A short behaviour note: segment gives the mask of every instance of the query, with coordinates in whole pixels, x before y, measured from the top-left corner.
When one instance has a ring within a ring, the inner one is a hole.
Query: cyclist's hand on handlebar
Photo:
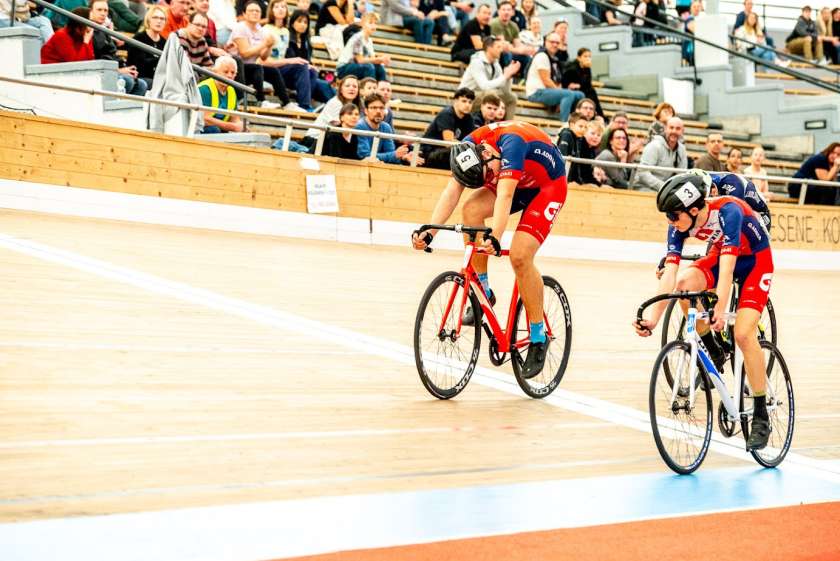
[[[417,231],[412,232],[412,245],[415,250],[423,250],[430,249],[429,247],[433,239],[433,235],[427,231],[421,234]]]
[[[501,256],[501,247],[497,239],[491,235],[486,235],[478,248],[478,252],[490,255]]]
[[[647,337],[653,334],[653,330],[654,330],[656,326],[656,322],[649,320],[644,319],[640,321],[634,320],[632,324],[637,334],[642,337]]]
[[[722,331],[725,327],[727,322],[727,312],[726,307],[720,300],[717,305],[714,306],[713,313],[712,322],[710,326],[713,330],[718,332]]]
[[[664,272],[665,264],[665,257],[663,257],[660,261],[657,267],[655,274],[656,278],[659,279],[661,278]]]

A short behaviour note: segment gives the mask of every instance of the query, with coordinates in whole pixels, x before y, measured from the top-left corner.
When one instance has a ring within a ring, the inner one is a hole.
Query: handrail
[[[210,111],[216,113],[240,117],[251,121],[264,122],[285,127],[286,131],[283,145],[287,146],[293,128],[309,129],[313,128],[325,132],[350,132],[357,136],[369,136],[375,139],[370,153],[375,154],[375,149],[378,145],[378,139],[389,139],[397,141],[411,143],[415,149],[411,165],[416,166],[417,147],[422,144],[447,147],[458,143],[455,142],[431,139],[409,135],[352,129],[347,129],[330,125],[321,125],[301,120],[263,115],[207,106],[141,96],[124,93],[56,84],[52,84],[4,76],[0,76],[0,82],[8,82],[24,85],[91,95],[135,101],[142,103],[151,103],[198,111]],[[315,155],[319,155],[324,136],[320,134]]]
[[[53,4],[45,0],[29,0],[45,8],[74,20],[94,29],[98,30],[140,49],[148,53],[160,56],[163,52],[158,49],[142,43],[90,20],[80,16]],[[212,77],[217,80],[240,90],[250,93],[256,93],[255,89],[249,86],[245,85],[213,72],[203,67],[191,64],[193,70],[205,75]]]
[[[707,40],[671,27],[659,21],[644,16],[640,16],[621,10],[613,4],[608,3],[601,0],[586,0],[604,8],[608,8],[613,11],[635,19],[640,19],[651,24],[662,34],[672,34],[687,40],[698,42],[719,50],[723,50],[733,56],[742,58],[792,76],[798,79],[812,84],[835,93],[840,93],[840,86],[817,79],[807,74],[769,62],[747,53],[741,53]],[[562,4],[571,7],[579,12],[583,11],[566,3]],[[554,0],[561,4],[563,0]]]

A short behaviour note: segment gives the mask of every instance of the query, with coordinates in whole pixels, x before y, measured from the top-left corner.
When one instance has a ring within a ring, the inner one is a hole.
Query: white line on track
[[[312,349],[274,349],[266,347],[262,348],[240,348],[221,345],[213,346],[184,345],[180,346],[162,345],[158,346],[123,344],[102,344],[79,342],[12,341],[11,341],[0,341],[0,348],[15,348],[61,350],[93,350],[131,352],[166,353],[203,353],[226,354],[276,354],[285,355],[312,354]],[[365,355],[362,351],[318,349],[318,355],[342,356],[351,355]]]
[[[407,346],[255,304],[127,268],[36,242],[0,234],[0,247],[126,284],[158,294],[188,302],[308,336],[394,360],[403,364],[414,365],[413,350]],[[648,413],[559,388],[542,401],[554,406],[644,432],[651,432]],[[790,452],[785,459],[785,468],[795,467],[827,480],[840,483],[840,469],[832,463],[814,459]],[[476,367],[474,382],[519,396],[521,391],[510,375],[485,367]],[[742,438],[727,439],[713,432],[711,449],[727,456],[751,462],[753,458],[744,450]]]

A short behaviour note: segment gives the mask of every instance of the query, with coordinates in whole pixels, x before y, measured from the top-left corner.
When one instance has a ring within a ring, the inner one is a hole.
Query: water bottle
[[[125,83],[124,79],[120,77],[117,81],[117,92],[121,94],[125,94],[126,92]]]

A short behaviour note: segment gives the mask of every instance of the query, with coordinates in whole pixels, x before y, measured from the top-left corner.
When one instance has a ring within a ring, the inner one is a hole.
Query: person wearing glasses
[[[135,35],[134,40],[162,51],[166,41],[161,34],[167,19],[166,9],[160,5],[156,4],[149,7],[144,18],[143,30]],[[130,44],[127,47],[127,64],[137,67],[138,76],[146,81],[151,89],[155,72],[159,59],[159,55],[149,53]]]
[[[398,149],[392,139],[380,138],[377,154],[372,155],[371,151],[373,138],[369,136],[359,136],[358,143],[358,155],[360,159],[374,158],[385,163],[400,164],[409,164],[411,160],[411,153],[408,145],[401,145]],[[377,131],[388,134],[394,134],[394,130],[387,124],[383,122],[386,108],[384,97],[377,93],[373,93],[364,98],[365,117],[356,125],[356,129],[368,131]],[[417,156],[417,164],[421,166],[424,162],[422,157]]]
[[[206,16],[200,12],[193,12],[188,19],[188,26],[177,31],[177,35],[181,45],[186,52],[191,63],[198,66],[209,67],[213,65],[213,60],[209,51],[209,46],[205,37],[207,29],[208,21]]]
[[[563,79],[562,62],[556,57],[561,41],[557,33],[552,32],[546,36],[544,46],[535,56],[528,70],[525,87],[527,99],[532,102],[541,103],[550,107],[557,107],[560,121],[567,121],[573,106],[580,100],[584,98],[584,94],[579,90],[564,88],[560,85]]]
[[[127,65],[126,61],[118,55],[117,47],[113,39],[103,31],[94,30],[92,40],[95,59],[100,60],[110,60],[118,63],[118,84],[122,82],[125,93],[141,96],[145,95],[148,88],[146,82],[140,78],[136,67],[132,65]],[[109,14],[109,8],[106,0],[92,0],[90,7],[90,20],[101,25],[105,25]]]
[[[657,194],[657,208],[668,221],[666,265],[659,282],[658,293],[663,294],[678,291],[714,290],[719,298],[714,310],[713,323],[697,321],[697,331],[717,366],[723,366],[723,355],[710,330],[721,331],[726,325],[725,315],[727,311],[732,283],[737,281],[741,288],[734,328],[735,343],[742,352],[746,371],[754,399],[754,412],[747,446],[750,451],[766,447],[770,432],[769,416],[766,407],[766,363],[759,343],[757,326],[768,299],[774,268],[769,235],[760,217],[747,203],[734,197],[726,196],[707,199],[703,176],[693,173],[682,173],[667,180]],[[680,270],[679,264],[684,243],[688,237],[711,242],[712,247],[706,256]],[[653,306],[650,318],[632,322],[636,333],[641,336],[650,336],[657,325],[667,305],[667,300]]]

